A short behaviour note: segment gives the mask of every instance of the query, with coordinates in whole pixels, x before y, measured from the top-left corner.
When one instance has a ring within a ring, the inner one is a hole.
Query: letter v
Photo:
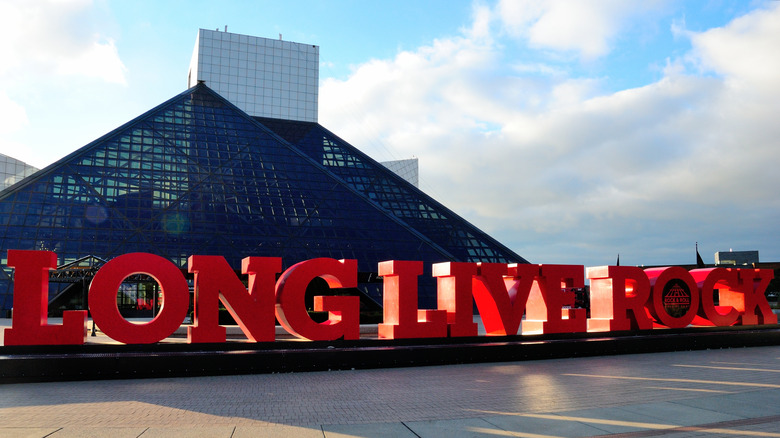
[[[518,333],[532,284],[534,280],[539,274],[539,265],[528,264],[478,263],[478,275],[473,277],[472,292],[484,326],[488,336],[497,336],[514,335]]]

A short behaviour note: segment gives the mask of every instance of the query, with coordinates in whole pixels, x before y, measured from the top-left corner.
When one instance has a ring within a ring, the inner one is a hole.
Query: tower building
[[[284,119],[317,122],[318,114],[319,46],[286,41],[278,40],[200,29],[197,36],[188,75],[188,89],[200,82],[205,82],[212,89],[251,116],[278,118]]]

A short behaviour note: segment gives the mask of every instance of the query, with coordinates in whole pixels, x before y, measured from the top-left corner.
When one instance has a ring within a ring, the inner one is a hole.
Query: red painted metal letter
[[[584,287],[584,267],[580,265],[540,265],[540,274],[533,286],[526,305],[526,320],[523,324],[522,333],[562,333],[585,332],[587,328],[587,319],[586,308],[574,308],[575,302],[575,296],[573,292],[567,289]]]
[[[534,280],[539,273],[539,266],[530,264],[478,263],[478,274],[473,280],[473,295],[485,329],[488,336],[497,336],[514,335],[518,333],[528,297]]]
[[[315,296],[314,310],[324,310],[330,313],[329,320],[323,323],[317,323],[310,318],[305,307],[305,295],[307,286],[316,277],[322,277],[331,288],[348,288],[357,286],[357,260],[338,260],[327,258],[317,258],[298,263],[285,271],[276,283],[276,316],[282,326],[290,333],[301,338],[312,340],[359,339],[359,296]]]
[[[194,273],[194,324],[188,328],[188,343],[226,342],[226,328],[219,325],[218,309],[220,300],[249,340],[255,342],[272,342],[275,338],[275,275],[281,271],[282,259],[278,258],[249,257],[242,260],[242,273],[248,274],[248,291],[224,258],[220,256],[202,256],[194,255],[188,259],[189,272]]]
[[[772,324],[777,324],[777,317],[773,312],[766,299],[765,292],[768,285],[774,276],[774,271],[767,269],[728,269],[732,271],[736,271],[738,275],[738,284],[736,288],[720,291],[721,304],[732,306],[742,313],[738,321],[739,325]]]
[[[719,303],[723,305],[723,297],[726,295],[720,291],[725,290],[730,290],[738,287],[738,275],[736,271],[723,268],[709,268],[705,269],[696,269],[689,271],[698,285],[700,293],[700,304],[697,315],[693,322],[694,325],[704,325],[727,326],[733,325],[738,319],[741,313],[733,307],[721,305],[716,306],[714,302],[714,295],[716,290],[718,291]]]
[[[159,342],[174,333],[182,323],[186,316],[189,305],[189,293],[186,279],[178,267],[168,260],[156,255],[144,253],[131,253],[119,256],[106,263],[95,275],[89,289],[89,304],[94,322],[108,336],[117,341],[127,344],[145,344]],[[160,286],[161,292],[165,297],[164,302],[157,316],[150,323],[134,324],[124,319],[119,312],[116,299],[118,291],[125,278],[136,274],[144,274],[152,277]]]
[[[587,268],[587,278],[591,280],[590,301],[591,317],[588,321],[588,331],[641,330],[652,329],[652,321],[645,310],[645,305],[649,298],[650,292],[650,284],[646,274],[641,268],[629,266],[602,266]]]
[[[676,266],[663,268],[653,268],[645,270],[651,285],[651,295],[647,307],[651,315],[659,325],[671,328],[683,328],[691,324],[697,313],[699,305],[699,289],[692,275],[682,267]]]
[[[63,325],[49,325],[47,320],[48,308],[48,284],[49,270],[57,267],[57,258],[55,253],[47,251],[34,251],[8,250],[8,266],[15,268],[12,327],[4,330],[4,345],[43,345],[84,344],[87,333],[87,310],[63,311]]]
[[[417,279],[423,272],[423,263],[419,261],[393,261],[380,262],[378,266],[378,274],[383,277],[384,286],[383,297],[383,323],[378,325],[378,337],[383,338],[393,339],[408,338],[440,338],[447,337],[446,310],[418,310],[418,286]]]
[[[478,336],[478,326],[473,320],[472,279],[477,273],[477,263],[453,262],[433,264],[433,276],[437,278],[437,296],[438,308],[447,311],[447,319],[449,336],[454,337]]]

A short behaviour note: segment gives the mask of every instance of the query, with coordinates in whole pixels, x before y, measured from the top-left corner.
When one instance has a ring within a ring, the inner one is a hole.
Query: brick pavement
[[[364,436],[368,437],[509,436],[656,436],[686,437],[703,436],[780,436],[780,347],[752,348],[488,364],[262,375],[14,384],[0,386],[0,437],[67,437],[71,436],[154,437],[202,436],[208,437],[290,436],[317,437]]]

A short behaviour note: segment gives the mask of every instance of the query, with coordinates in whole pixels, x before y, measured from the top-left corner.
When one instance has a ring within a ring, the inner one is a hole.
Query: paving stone
[[[661,423],[672,424],[686,426],[707,423],[712,423],[742,419],[743,417],[726,412],[687,406],[683,403],[675,402],[662,402],[658,403],[631,405],[620,407],[621,410],[634,413],[648,420],[654,419]]]
[[[278,424],[276,425],[249,427],[238,426],[235,430],[231,438],[255,438],[259,437],[266,438],[286,438],[290,437],[301,438],[323,438],[324,434],[319,426],[312,426],[308,427],[287,425]]]
[[[718,436],[701,428],[723,427],[727,435],[738,436],[743,432],[763,431],[766,436],[780,436],[780,417],[776,406],[780,405],[780,346],[768,347],[481,364],[304,373],[42,383],[0,385],[0,437],[134,436],[151,437],[203,436],[268,437],[410,436],[411,431],[419,436],[519,436],[532,434],[559,436],[588,436],[612,434],[661,433],[671,436]]]
[[[436,420],[409,422],[405,423],[414,434],[421,438],[437,438],[444,437],[453,438],[482,437],[511,436],[507,431],[503,430],[494,424],[488,422],[481,418],[469,418],[465,419]]]
[[[231,438],[235,429],[233,426],[213,426],[204,425],[200,426],[180,427],[173,428],[171,427],[150,427],[139,437],[146,438]]]
[[[654,430],[649,426],[658,427],[662,424],[657,421],[647,421],[647,418],[635,413],[625,411],[614,407],[608,408],[593,408],[547,414],[542,414],[546,420],[560,424],[569,423],[583,430],[583,434],[573,436],[587,436],[585,430],[589,428],[594,428],[601,431],[601,434],[607,434],[635,432],[646,430]],[[538,414],[528,414],[531,415],[540,415]]]
[[[0,424],[0,435],[4,438],[40,438],[48,436],[57,431],[58,428],[23,427],[4,427]]]
[[[363,437],[368,438],[414,438],[417,436],[406,426],[400,422],[393,423],[348,424],[323,426],[324,438],[348,438],[352,437],[357,438]]]
[[[676,401],[677,404],[684,405],[719,412],[725,412],[742,418],[763,417],[780,413],[780,391],[762,390],[760,391],[755,391],[717,396]]]
[[[558,418],[554,415],[550,418],[540,418],[529,416],[507,414],[488,417],[484,417],[484,420],[494,425],[503,430],[532,435],[562,437],[577,437],[603,435],[608,432],[597,425],[590,425],[575,421],[569,421],[562,418]]]
[[[58,430],[50,435],[40,435],[49,438],[103,438],[107,437],[116,438],[135,438],[143,435],[147,428],[143,427],[85,427],[69,426]]]

